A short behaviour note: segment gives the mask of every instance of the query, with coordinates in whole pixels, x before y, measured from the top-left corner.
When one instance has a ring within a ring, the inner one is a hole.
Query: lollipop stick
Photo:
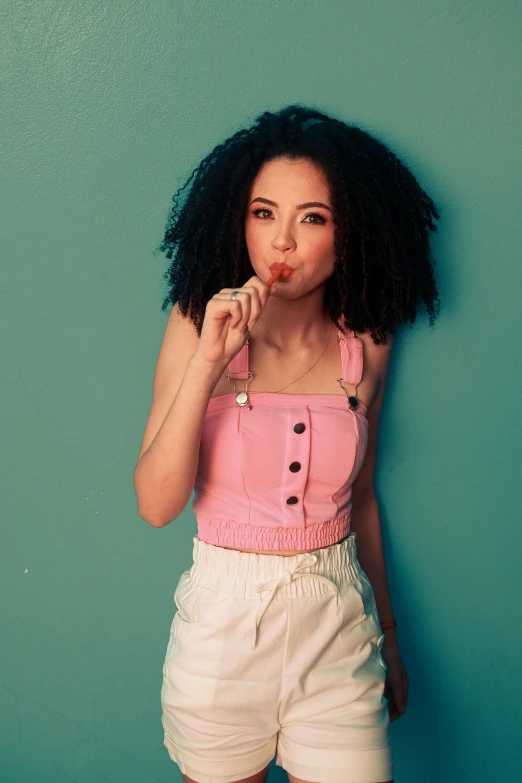
[[[281,275],[283,271],[282,269],[276,269],[270,278],[267,282],[267,286],[270,287]]]
[[[292,269],[276,269],[273,274],[267,282],[267,286],[269,287],[280,277],[285,280],[288,280],[291,275],[295,271]]]

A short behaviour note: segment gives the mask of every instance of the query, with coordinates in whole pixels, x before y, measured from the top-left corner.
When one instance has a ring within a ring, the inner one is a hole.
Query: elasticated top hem
[[[238,523],[237,521],[212,518],[198,518],[198,538],[213,545],[231,548],[244,548],[257,549],[265,551],[310,550],[329,546],[345,538],[350,532],[350,514],[346,513],[338,518],[302,528],[291,528],[287,527],[271,528]]]

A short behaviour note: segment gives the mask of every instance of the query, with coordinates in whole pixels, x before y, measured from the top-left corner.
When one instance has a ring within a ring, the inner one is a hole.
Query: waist
[[[190,570],[191,581],[198,585],[229,594],[258,599],[257,587],[266,580],[281,577],[290,569],[298,569],[301,563],[308,565],[308,558],[304,558],[300,555],[293,558],[284,558],[275,556],[262,558],[246,553],[213,546],[194,537],[193,542],[193,564]],[[312,552],[316,557],[316,562],[310,569],[313,573],[320,574],[332,579],[340,587],[348,581],[352,581],[360,577],[355,544],[356,535],[353,531],[343,540],[332,545]],[[289,597],[295,597],[303,590],[304,585],[299,579],[284,586]],[[317,582],[311,581],[312,590],[324,590]]]
[[[198,516],[198,540],[220,547],[245,553],[258,553],[279,554],[283,552],[289,556],[337,544],[350,534],[350,513],[346,512],[341,516],[318,523],[295,527],[284,526],[276,527],[265,527],[260,525],[246,524],[232,519]]]
[[[229,549],[249,554],[272,555],[290,557],[300,554],[307,553],[307,550],[277,551],[258,550],[252,549],[248,549],[241,547],[234,547],[226,546],[226,547],[222,545],[222,548]]]

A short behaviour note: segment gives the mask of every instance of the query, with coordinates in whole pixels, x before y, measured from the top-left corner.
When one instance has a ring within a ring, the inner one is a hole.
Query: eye
[[[263,218],[260,213],[267,213],[271,214],[271,211],[265,208],[260,208],[262,209],[253,210],[252,214],[256,216],[256,217],[260,217],[261,219],[265,219],[263,215]]]
[[[319,224],[323,224],[327,222],[326,221],[324,217],[318,213],[310,213],[305,216],[305,217],[302,222],[310,222],[314,223],[319,222]],[[310,221],[307,221],[307,218],[318,218],[318,221],[314,220]]]

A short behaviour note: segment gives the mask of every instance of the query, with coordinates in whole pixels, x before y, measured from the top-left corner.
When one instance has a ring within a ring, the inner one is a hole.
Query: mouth
[[[285,282],[289,280],[295,270],[294,268],[284,263],[280,262],[273,262],[269,267],[272,272],[271,276],[267,282],[268,288],[277,280]]]
[[[294,268],[285,263],[281,262],[274,262],[268,267],[273,271],[279,270],[290,271],[295,271]]]

